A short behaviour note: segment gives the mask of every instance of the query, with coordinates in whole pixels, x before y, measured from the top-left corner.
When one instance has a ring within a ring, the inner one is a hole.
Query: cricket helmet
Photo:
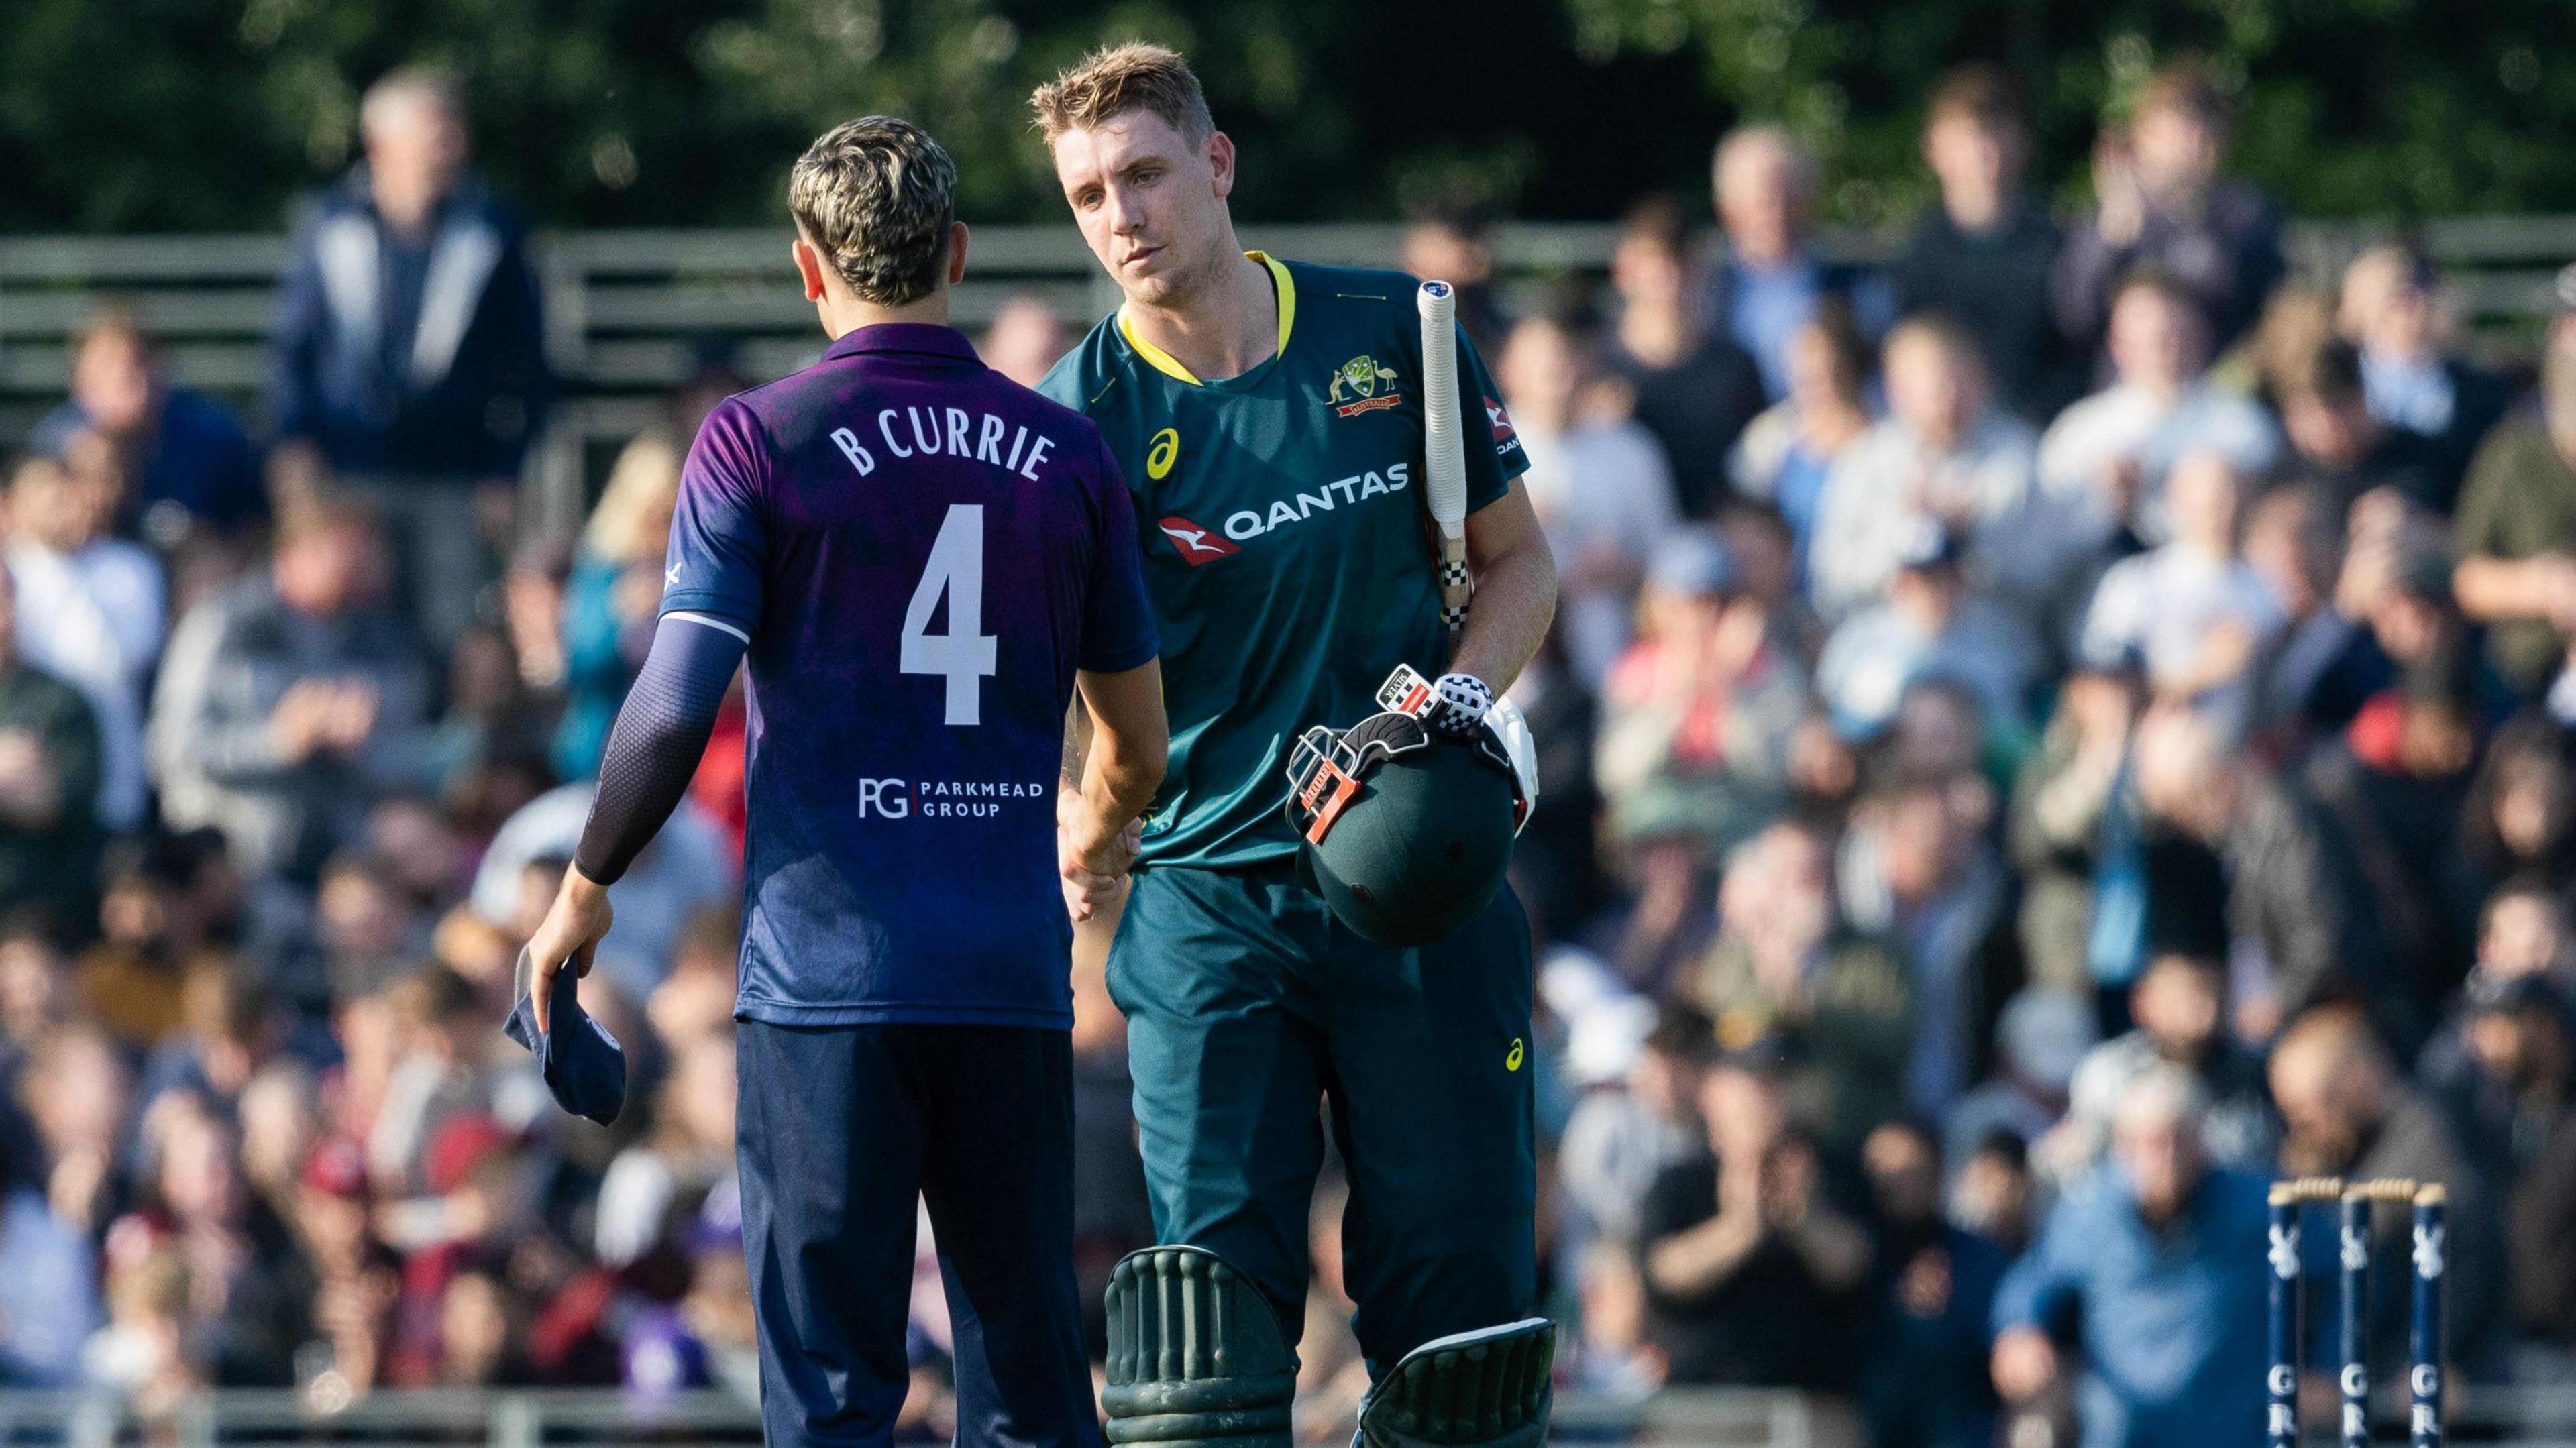
[[[1300,837],[1299,873],[1347,927],[1371,943],[1399,947],[1423,946],[1454,935],[1487,907],[1504,881],[1516,831],[1529,807],[1509,750],[1493,730],[1480,727],[1464,740],[1436,734],[1414,713],[1390,708],[1341,731],[1318,727],[1308,730],[1291,751],[1287,812]]]

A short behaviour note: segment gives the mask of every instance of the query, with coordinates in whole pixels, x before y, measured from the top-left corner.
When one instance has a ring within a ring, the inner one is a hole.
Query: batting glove
[[[1423,725],[1434,733],[1453,739],[1470,739],[1483,722],[1494,701],[1490,689],[1482,680],[1464,673],[1449,673],[1438,679],[1433,688],[1434,697],[1422,717]]]

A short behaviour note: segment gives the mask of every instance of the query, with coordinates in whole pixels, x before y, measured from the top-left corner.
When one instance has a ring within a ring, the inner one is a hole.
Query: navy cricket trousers
[[[738,1152],[746,1255],[758,1325],[765,1441],[771,1445],[887,1445],[907,1388],[906,1328],[916,1243],[916,1198],[927,1203],[954,1329],[959,1444],[964,1448],[1100,1448],[1073,1264],[1071,1059],[1068,1031],[1033,1028],[910,1024],[803,1027],[744,1021],[738,1026]]]

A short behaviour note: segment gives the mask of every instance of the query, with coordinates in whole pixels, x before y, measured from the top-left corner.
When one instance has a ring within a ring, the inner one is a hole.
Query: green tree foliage
[[[1825,201],[1843,219],[1869,224],[1905,214],[1929,189],[1915,156],[1920,100],[1942,68],[1967,60],[1995,61],[2017,75],[2037,112],[2042,177],[2080,190],[2093,134],[2151,68],[2185,54],[2206,60],[2240,108],[2235,164],[2302,214],[2413,217],[2465,212],[2576,209],[2576,168],[2560,140],[2576,120],[2576,71],[2563,63],[2568,10],[2562,0],[2101,0],[2081,5],[2035,0],[1567,0],[1581,54],[1594,58],[1633,54],[1693,56],[1710,91],[1733,99],[1744,115],[1785,121],[1818,147],[1837,181]]]
[[[0,0],[0,227],[11,231],[265,229],[278,225],[295,195],[350,162],[358,91],[377,73],[408,60],[450,64],[468,80],[480,167],[542,223],[565,225],[776,224],[783,171],[805,139],[847,115],[885,109],[921,119],[959,156],[970,220],[1043,220],[1062,215],[1022,103],[1029,87],[1094,43],[1142,35],[1186,48],[1247,157],[1238,206],[1250,218],[1295,220],[1384,217],[1434,199],[1479,199],[1531,216],[1600,217],[1650,188],[1701,190],[1710,138],[1740,115],[1783,118],[1833,160],[1832,211],[1861,222],[1903,214],[1925,190],[1913,135],[1922,90],[1946,63],[1997,58],[2023,77],[2042,111],[2043,175],[2078,187],[2096,116],[2149,65],[2186,47],[2207,53],[2242,89],[2241,162],[2303,211],[2370,214],[2576,207],[2576,169],[2557,142],[2576,120],[2576,68],[2558,62],[2556,0],[2113,0],[2081,6],[2034,0],[831,0]]]

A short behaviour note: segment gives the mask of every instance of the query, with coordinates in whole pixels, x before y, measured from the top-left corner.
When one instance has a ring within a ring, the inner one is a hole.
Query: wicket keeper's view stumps
[[[2413,1217],[2408,1260],[2411,1291],[2408,1436],[2415,1448],[2438,1448],[2443,1441],[2441,1296],[2445,1271],[2445,1187],[2390,1177],[2347,1184],[2335,1178],[2307,1178],[2275,1183],[2271,1190],[2268,1241],[2269,1300],[2266,1439],[2271,1448],[2290,1448],[2299,1442],[2299,1391],[2304,1343],[2302,1299],[2305,1283],[2301,1214],[2308,1204],[2337,1204],[2339,1442],[2342,1448],[2366,1448],[2371,1441],[2369,1284],[2374,1208],[2381,1202],[2412,1205]]]
[[[2307,1178],[2275,1183],[2270,1190],[2268,1246],[2269,1288],[2268,1339],[2271,1359],[2267,1373],[2267,1442],[2271,1448],[2294,1448],[2298,1440],[2299,1369],[2302,1357],[2302,1208],[2310,1203],[2338,1201],[2343,1184],[2335,1178]]]
[[[2410,1329],[2410,1438],[2413,1448],[2439,1448],[2444,1441],[2442,1286],[2445,1270],[2446,1228],[2446,1189],[2440,1182],[2423,1185],[2415,1194],[2411,1254],[2413,1301]]]

